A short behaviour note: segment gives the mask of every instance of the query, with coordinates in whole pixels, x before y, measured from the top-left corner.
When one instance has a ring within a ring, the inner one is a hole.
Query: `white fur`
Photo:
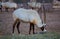
[[[42,27],[44,24],[43,25],[40,17],[37,11],[30,9],[26,9],[20,8],[18,9],[13,12],[13,17],[15,21],[17,18],[18,18],[24,22],[34,23],[35,24],[39,27]]]
[[[41,3],[32,2],[28,2],[28,5],[32,7],[35,7],[40,8],[41,7]]]
[[[17,8],[17,4],[16,3],[8,2],[4,2],[6,3],[2,3],[2,6],[9,8]]]

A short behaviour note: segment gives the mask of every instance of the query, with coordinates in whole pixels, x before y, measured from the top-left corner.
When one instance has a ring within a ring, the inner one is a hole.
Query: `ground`
[[[51,12],[46,12],[46,25],[47,23],[46,28],[49,33],[50,32],[55,32],[60,33],[60,10],[54,10]],[[13,12],[0,12],[0,35],[8,35],[12,34],[12,28],[14,21],[12,15]],[[28,24],[26,23],[21,23],[20,28],[19,26],[21,34],[28,34],[29,30],[29,22]],[[42,30],[39,30],[35,25],[35,32],[38,32]],[[17,29],[15,27],[15,33],[17,33]],[[38,13],[42,16],[43,17],[42,13]]]

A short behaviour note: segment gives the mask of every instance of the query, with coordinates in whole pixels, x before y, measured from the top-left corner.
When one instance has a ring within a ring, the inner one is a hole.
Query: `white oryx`
[[[7,9],[14,9],[14,11],[17,7],[17,4],[13,2],[2,2],[2,7],[6,8]]]
[[[15,23],[14,21],[13,28],[13,32],[14,34],[14,30],[16,23],[17,25],[18,33],[20,33],[19,28],[20,21],[21,22],[30,23],[30,26],[29,35],[31,31],[32,26],[33,28],[33,34],[34,32],[34,25],[35,25],[40,28],[41,28],[42,31],[46,31],[44,27],[44,25],[45,25],[47,24],[43,24],[39,15],[37,11],[36,10],[28,9],[20,8],[16,10],[13,12],[13,16]]]
[[[28,5],[31,7],[37,8],[41,8],[41,3],[35,2],[28,2]]]
[[[28,6],[33,9],[37,10],[39,13],[39,9],[40,10],[42,5],[40,4],[42,3],[36,2],[28,2]]]

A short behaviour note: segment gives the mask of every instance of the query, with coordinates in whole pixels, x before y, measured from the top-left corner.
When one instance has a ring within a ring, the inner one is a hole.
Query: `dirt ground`
[[[60,10],[53,10],[53,12],[46,12],[46,25],[47,23],[46,27],[47,31],[51,32],[55,32],[60,33]],[[12,34],[12,26],[14,21],[12,15],[13,12],[0,12],[0,35],[7,35]],[[21,35],[22,34],[28,34],[29,30],[29,23],[22,23],[21,21],[21,24],[19,28],[20,28]],[[35,25],[35,32],[39,32],[39,30]],[[15,27],[15,33],[17,33],[17,29]],[[43,16],[42,13],[38,13],[42,16]]]

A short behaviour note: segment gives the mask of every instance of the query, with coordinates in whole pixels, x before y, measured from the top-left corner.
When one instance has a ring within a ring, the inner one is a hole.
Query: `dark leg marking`
[[[16,25],[18,32],[19,35],[20,33],[19,28],[20,22],[21,21],[18,21],[17,26]]]
[[[8,8],[5,8],[7,12],[8,12]]]
[[[34,25],[35,24],[31,23],[30,24],[29,34],[31,33],[32,27],[33,29],[33,35],[34,33]]]
[[[16,20],[13,25],[13,32],[11,33],[14,33],[15,26],[17,22],[17,20]]]
[[[14,30],[16,25],[18,21],[18,20],[17,18],[13,25],[13,29],[12,33],[14,33]]]
[[[16,10],[16,8],[13,9]]]
[[[2,13],[2,4],[0,7]]]
[[[35,34],[34,29],[34,23],[32,27],[33,27],[33,34]]]
[[[31,25],[30,23],[29,33],[30,35],[31,29]]]

